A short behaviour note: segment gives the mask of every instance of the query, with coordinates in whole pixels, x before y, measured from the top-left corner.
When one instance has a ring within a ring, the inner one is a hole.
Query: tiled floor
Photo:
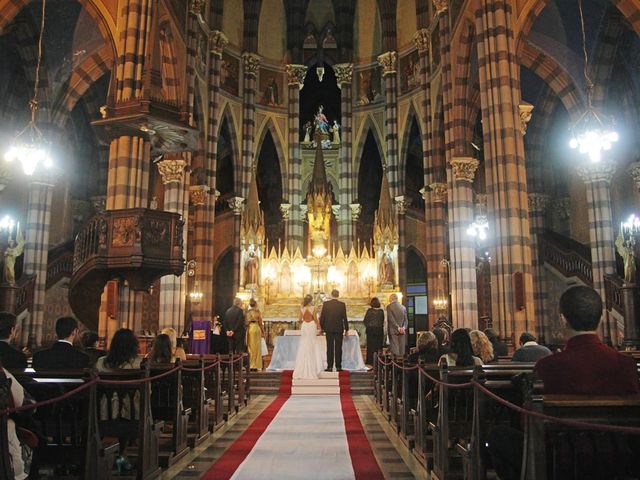
[[[399,440],[388,423],[380,414],[369,396],[354,396],[354,402],[368,438],[372,446],[375,455],[387,479],[398,479],[427,478],[425,471],[414,459]],[[273,401],[274,397],[262,395],[253,399],[247,408],[216,433],[206,442],[192,451],[186,458],[163,473],[160,478],[164,480],[183,479],[200,479],[210,467],[261,412]]]

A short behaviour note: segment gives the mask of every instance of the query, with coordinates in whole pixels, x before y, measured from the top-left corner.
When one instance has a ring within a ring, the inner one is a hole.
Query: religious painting
[[[239,60],[225,52],[223,52],[220,64],[220,85],[223,90],[235,96],[238,96],[239,88]]]
[[[400,91],[402,95],[416,88],[420,85],[420,67],[418,55],[418,52],[414,50],[406,56],[400,58],[399,67]]]
[[[282,106],[284,102],[283,95],[283,77],[282,72],[261,68],[259,78],[258,99],[258,103],[268,106]]]
[[[357,72],[356,80],[357,84],[357,88],[356,105],[366,105],[383,101],[384,98],[382,90],[382,84],[381,67],[377,66],[369,69]]]

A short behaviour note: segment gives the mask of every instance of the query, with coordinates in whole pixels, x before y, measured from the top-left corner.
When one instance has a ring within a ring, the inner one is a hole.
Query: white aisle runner
[[[236,480],[277,479],[281,480],[307,478],[322,480],[346,480],[355,478],[348,446],[340,398],[339,394],[330,396],[293,396],[289,398],[232,477]]]

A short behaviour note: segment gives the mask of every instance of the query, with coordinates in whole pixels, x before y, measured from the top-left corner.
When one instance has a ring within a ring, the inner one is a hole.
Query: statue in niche
[[[323,112],[323,105],[320,105],[316,114],[314,118],[314,125],[316,129],[316,132],[319,132],[323,134],[329,134],[328,127],[329,129],[329,124],[326,116]]]
[[[313,126],[312,124],[309,120],[304,126],[305,132],[305,136],[303,142],[303,143],[308,144],[312,143],[311,142],[311,133]]]
[[[385,246],[385,250],[380,261],[379,272],[378,276],[380,280],[380,285],[394,284],[394,271],[393,260],[389,251]]]
[[[17,258],[23,253],[25,241],[24,240],[21,231],[16,234],[17,240],[10,238],[8,242],[8,245],[4,253],[4,281],[11,286],[16,286],[15,269],[15,263]]]
[[[340,126],[337,121],[338,120],[334,120],[333,127],[332,125],[331,131],[333,135],[331,144],[340,144]]]
[[[245,289],[247,285],[254,285],[258,283],[258,259],[255,253],[253,245],[251,245],[248,252],[248,256],[245,262],[244,269],[244,279]]]
[[[262,103],[271,106],[276,106],[280,105],[278,85],[274,77],[270,77],[263,94]]]
[[[624,263],[624,278],[626,283],[631,284],[635,284],[636,270],[634,248],[634,246],[627,243],[624,239],[622,232],[620,232],[615,242],[616,249],[622,258]]]

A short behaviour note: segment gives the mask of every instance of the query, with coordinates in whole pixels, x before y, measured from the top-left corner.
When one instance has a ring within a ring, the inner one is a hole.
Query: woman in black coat
[[[366,328],[367,347],[366,360],[366,364],[370,366],[373,364],[373,356],[374,352],[382,350],[384,338],[384,311],[381,307],[380,301],[377,297],[373,297],[370,302],[370,307],[365,314],[363,321]]]

